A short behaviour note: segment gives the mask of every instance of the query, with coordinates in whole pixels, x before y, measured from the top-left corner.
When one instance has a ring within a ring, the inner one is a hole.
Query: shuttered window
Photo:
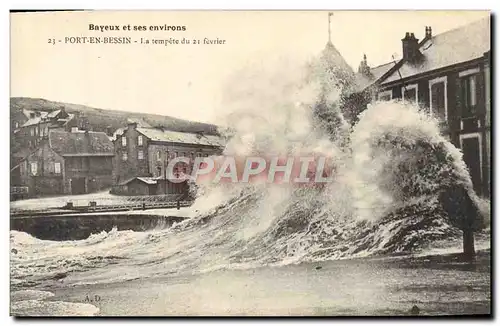
[[[461,89],[461,99],[462,113],[462,117],[470,117],[476,115],[476,110],[478,93],[477,80],[477,74],[462,77],[460,81]]]
[[[32,162],[31,164],[30,162],[31,174],[33,175],[37,175],[37,166],[38,168],[37,164],[38,166],[37,162]]]
[[[432,84],[431,89],[431,106],[432,114],[436,116],[441,119],[446,119],[446,88],[444,80],[443,82],[439,82]]]

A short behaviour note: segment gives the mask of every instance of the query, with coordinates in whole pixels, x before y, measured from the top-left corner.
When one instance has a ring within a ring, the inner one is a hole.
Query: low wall
[[[117,213],[115,214],[91,215],[84,215],[80,214],[59,216],[25,217],[19,217],[11,219],[11,230],[26,232],[39,239],[60,241],[67,240],[79,240],[88,238],[91,234],[95,234],[103,231],[110,232],[114,226],[119,230],[145,231],[157,227],[165,228],[171,226],[175,222],[179,222],[185,219],[185,217],[141,214],[131,214]]]

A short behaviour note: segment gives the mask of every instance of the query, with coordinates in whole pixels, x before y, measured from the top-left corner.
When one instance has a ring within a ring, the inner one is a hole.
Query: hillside
[[[94,108],[83,105],[59,102],[51,101],[39,98],[15,97],[11,97],[10,102],[10,110],[23,109],[46,111],[51,111],[64,107],[67,113],[73,113],[81,112],[87,117],[94,131],[101,131],[106,132],[106,127],[111,126],[113,130],[127,126],[127,118],[137,119],[141,119],[154,127],[162,127],[169,130],[188,132],[202,132],[208,134],[217,134],[217,129],[216,125],[185,120],[168,116],[136,112],[127,112],[123,111]]]

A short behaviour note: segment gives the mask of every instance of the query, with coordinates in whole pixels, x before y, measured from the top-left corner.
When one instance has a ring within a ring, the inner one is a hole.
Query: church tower
[[[328,84],[325,91],[330,91],[332,87],[343,89],[350,86],[354,81],[354,72],[334,45],[333,45],[331,37],[331,22],[333,13],[328,13],[328,39],[324,49],[323,50],[320,57],[320,65],[325,74],[326,79],[323,81]]]
[[[334,13],[328,13],[328,40],[318,60],[314,65],[314,76],[319,81],[321,88],[320,95],[313,111],[316,126],[328,135],[331,141],[337,144],[340,148],[344,148],[348,138],[348,131],[349,125],[344,118],[343,107],[344,95],[349,93],[354,84],[355,78],[354,72],[333,44],[331,38],[331,19]]]

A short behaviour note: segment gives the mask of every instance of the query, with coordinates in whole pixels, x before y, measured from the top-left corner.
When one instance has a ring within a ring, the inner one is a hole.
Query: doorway
[[[476,194],[481,195],[482,175],[481,171],[482,163],[481,138],[479,134],[470,134],[468,135],[461,135],[461,139],[460,139],[464,162],[465,162],[468,168],[473,185]]]
[[[85,178],[72,178],[71,181],[71,193],[74,195],[83,194],[87,193],[85,191]]]

